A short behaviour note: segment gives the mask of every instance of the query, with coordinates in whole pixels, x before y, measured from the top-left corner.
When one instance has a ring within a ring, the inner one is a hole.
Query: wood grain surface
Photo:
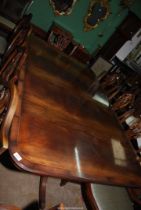
[[[79,182],[96,182],[129,186],[141,186],[141,170],[139,165],[136,160],[135,155],[121,128],[118,124],[112,112],[93,100],[90,96],[87,91],[91,82],[85,66],[50,48],[48,48],[44,42],[32,36],[29,41],[29,52],[28,59],[23,85],[19,101],[19,108],[14,118],[11,130],[10,141],[10,154],[17,166],[27,171],[38,174],[61,178],[68,180]]]

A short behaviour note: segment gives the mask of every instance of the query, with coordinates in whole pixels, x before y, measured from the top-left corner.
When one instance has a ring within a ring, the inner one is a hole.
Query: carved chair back
[[[49,46],[52,46],[70,56],[82,63],[89,65],[92,58],[92,57],[85,48],[74,40],[72,34],[68,31],[67,31],[58,25],[54,23],[51,27],[48,33],[48,35],[47,42]]]
[[[109,101],[113,101],[111,100],[118,95],[122,88],[123,83],[124,79],[124,75],[119,72],[109,72],[109,74],[107,74],[101,79],[100,83],[102,88],[106,93],[109,100]]]
[[[23,17],[17,24],[8,40],[7,48],[6,49],[3,56],[3,62],[5,62],[5,61],[13,50],[18,46],[22,46],[24,43],[27,37],[29,32],[30,32],[30,22],[32,15],[30,14],[28,15]]]
[[[112,69],[113,71],[109,71],[100,81],[101,84],[107,95],[110,100],[112,109],[113,109],[118,120],[122,127],[125,131],[125,133],[134,151],[135,157],[136,155],[136,159],[141,165],[141,149],[140,145],[141,141],[141,108],[140,110],[141,104],[141,93],[140,89],[141,85],[140,80],[140,75],[129,69],[128,68],[127,70],[125,66],[118,66],[118,69]],[[141,191],[140,189],[128,188],[129,193],[131,198],[134,202],[139,204],[141,207]],[[119,81],[120,75],[120,74],[123,75]],[[117,71],[119,72],[119,76],[117,75]]]
[[[0,154],[2,154],[8,147],[8,135],[10,126],[15,112],[18,100],[18,95],[17,91],[16,84],[18,80],[19,74],[19,63],[21,62],[23,54],[23,51],[18,48],[16,48],[9,56],[5,63],[3,65],[0,71]]]
[[[117,98],[115,102],[112,106],[112,108],[114,111],[121,110],[126,107],[128,106],[132,107],[135,99],[135,95],[133,93],[129,92],[125,92]]]
[[[18,64],[19,66],[19,61],[20,61],[23,55],[24,51],[22,48],[18,47],[14,49],[14,50],[5,61],[4,65],[3,63],[1,70],[0,68],[0,78],[4,79],[2,80],[4,81],[8,81],[12,78],[15,78],[15,81],[17,77],[18,79],[18,74],[19,72],[17,70]]]
[[[48,45],[50,45],[60,50],[60,51],[64,51],[70,43],[72,41],[72,37],[71,33],[70,33],[66,31],[60,27],[56,26],[58,25],[53,25],[50,30],[47,41],[48,43]]]
[[[110,88],[108,87],[114,86],[118,84],[121,84],[122,80],[123,80],[122,75],[116,72],[111,72],[113,73],[107,74],[103,79],[102,77],[101,84],[104,89]]]
[[[17,91],[13,80],[6,82],[1,79],[0,84],[0,154],[2,154],[8,147],[8,135],[11,123],[15,112],[18,99],[17,95]]]

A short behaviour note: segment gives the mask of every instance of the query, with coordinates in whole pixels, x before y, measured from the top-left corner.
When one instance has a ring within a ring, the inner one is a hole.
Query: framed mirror
[[[72,11],[74,6],[77,1],[78,0],[50,0],[50,4],[52,5],[55,15],[69,15]]]
[[[109,5],[108,0],[91,0],[87,15],[86,16],[84,20],[84,31],[89,31],[97,27],[100,21],[106,19],[108,16],[110,12],[109,11]]]

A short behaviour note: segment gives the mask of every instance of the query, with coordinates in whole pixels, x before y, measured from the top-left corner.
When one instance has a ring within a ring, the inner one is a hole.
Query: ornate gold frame
[[[97,27],[99,23],[101,20],[105,20],[108,16],[110,14],[110,10],[108,0],[91,0],[89,7],[88,12],[84,19],[84,31],[89,31]],[[106,12],[105,16],[101,17],[103,18],[97,19],[97,23],[93,25],[90,25],[87,21],[89,16],[90,17],[93,13],[92,8],[93,10],[94,6],[96,3],[100,3],[103,7],[105,7],[107,11]]]
[[[63,11],[63,8],[61,12],[56,9],[56,6],[54,1],[52,0],[50,0],[50,3],[53,8],[55,15],[59,15],[57,16],[63,15],[67,15],[71,14],[72,11],[75,4],[78,0],[73,0],[73,1],[70,7],[65,11]]]

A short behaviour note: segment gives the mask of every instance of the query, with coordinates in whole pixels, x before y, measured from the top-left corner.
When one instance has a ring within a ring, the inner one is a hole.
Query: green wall
[[[84,27],[83,22],[89,6],[89,0],[78,0],[71,14],[67,16],[55,16],[52,8],[50,5],[49,0],[34,0],[34,2],[32,6],[30,11],[33,15],[33,17],[32,22],[36,25],[47,31],[53,22],[53,21],[57,23],[72,33],[75,40],[85,46],[86,49],[91,53],[95,52],[100,47],[102,47],[115,30],[116,28],[122,21],[126,16],[128,14],[128,10],[126,9],[121,8],[119,4],[120,0],[113,0],[109,1],[112,14],[104,21],[101,22],[97,28],[92,30],[88,32],[84,32],[83,27]],[[139,16],[141,16],[139,9],[138,4],[140,4],[141,6],[141,2],[140,0],[136,0],[136,1],[132,6],[131,10],[132,10]]]
[[[141,0],[136,0],[133,5],[132,4],[131,11],[133,11],[141,20]]]

